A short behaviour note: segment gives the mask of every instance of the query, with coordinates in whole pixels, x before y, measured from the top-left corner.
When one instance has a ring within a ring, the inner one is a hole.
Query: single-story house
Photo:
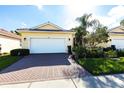
[[[10,50],[18,48],[22,47],[20,46],[21,38],[20,36],[10,32],[3,29],[0,29],[0,53],[9,53],[10,51]]]
[[[111,42],[108,43],[111,45],[116,45],[114,46],[118,49],[124,49],[124,27],[123,26],[120,26],[113,28],[109,30],[109,34],[110,36]]]
[[[22,48],[30,49],[30,53],[67,53],[68,49],[67,47],[69,46],[73,46],[73,44],[74,32],[69,30],[66,30],[50,22],[48,22],[43,24],[42,24],[32,28],[17,29],[17,31],[21,33]]]

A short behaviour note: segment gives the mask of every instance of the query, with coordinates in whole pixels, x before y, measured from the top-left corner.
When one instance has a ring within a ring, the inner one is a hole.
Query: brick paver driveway
[[[69,74],[68,76],[67,70],[70,66],[70,64],[68,60],[68,55],[66,54],[39,54],[35,55],[30,55],[25,57],[14,64],[12,65],[0,72],[0,84],[12,83],[23,82],[29,81],[44,80],[55,79],[64,78],[68,78]]]

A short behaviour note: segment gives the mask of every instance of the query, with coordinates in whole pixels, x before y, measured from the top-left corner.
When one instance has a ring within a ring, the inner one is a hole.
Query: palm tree
[[[86,40],[85,36],[90,32],[86,30],[88,29],[88,28],[93,26],[97,24],[95,23],[97,23],[99,22],[95,19],[91,19],[92,15],[93,14],[85,14],[82,16],[77,18],[76,20],[80,23],[79,27],[74,28],[74,29],[76,32],[75,37],[77,45],[81,45],[81,46],[85,47]]]

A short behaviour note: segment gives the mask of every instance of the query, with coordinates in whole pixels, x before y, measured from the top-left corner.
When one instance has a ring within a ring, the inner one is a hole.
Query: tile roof
[[[54,24],[50,22],[46,22],[48,23],[44,23],[39,25],[32,28],[21,28],[16,30],[21,30],[34,31],[45,31],[50,32],[55,31],[60,32],[58,31],[67,32],[73,32],[71,30],[67,30],[60,27],[55,24]],[[56,29],[51,28],[53,29],[49,28],[42,28],[47,25],[50,25]]]
[[[0,36],[3,36],[11,38],[18,39],[20,40],[21,38],[21,36],[15,34],[7,31],[3,29],[0,29]]]
[[[109,29],[109,33],[118,34],[124,34],[124,27],[122,26],[119,26]]]
[[[49,31],[47,32],[52,31],[62,31],[66,32],[67,31],[72,31],[70,30],[61,30],[49,29],[27,29],[23,28],[25,29],[16,29],[19,30],[23,30],[36,31]]]

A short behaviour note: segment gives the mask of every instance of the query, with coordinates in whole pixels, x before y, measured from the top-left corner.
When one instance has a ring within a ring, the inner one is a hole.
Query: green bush
[[[110,51],[104,52],[104,53],[106,57],[112,58],[117,57],[117,52],[113,50],[108,50]]]
[[[103,48],[104,53],[105,52],[113,50],[112,47],[105,47],[107,48]]]
[[[31,54],[30,53],[29,49],[14,49],[10,51],[10,55],[13,56],[23,56]]]
[[[124,50],[122,51],[123,50],[119,50],[117,53],[117,51],[110,48],[111,47],[106,48],[106,50],[104,50],[101,48],[95,48],[91,50],[89,49],[87,49],[81,46],[77,46],[73,47],[73,49],[74,53],[75,51],[75,55],[77,59],[82,58],[86,58],[84,57],[89,58],[102,58],[106,57],[111,58],[117,57],[120,56],[118,57],[122,56],[123,58],[124,54]]]
[[[84,58],[86,55],[86,49],[82,46],[75,46],[72,48],[73,52],[75,52],[76,59],[77,58]]]
[[[124,57],[124,50],[117,50],[117,53],[118,57]]]
[[[100,49],[96,49],[92,50],[87,50],[86,56],[88,57],[86,58],[97,58],[104,57],[104,55],[102,54],[104,54],[102,50]]]
[[[111,45],[112,50],[116,50],[116,46],[115,45]]]
[[[81,46],[75,46],[77,47],[73,47],[73,51],[75,52],[76,58],[86,58],[84,57],[89,58],[99,58],[104,57],[104,53],[102,49],[101,48],[97,48],[92,50],[87,49]]]

